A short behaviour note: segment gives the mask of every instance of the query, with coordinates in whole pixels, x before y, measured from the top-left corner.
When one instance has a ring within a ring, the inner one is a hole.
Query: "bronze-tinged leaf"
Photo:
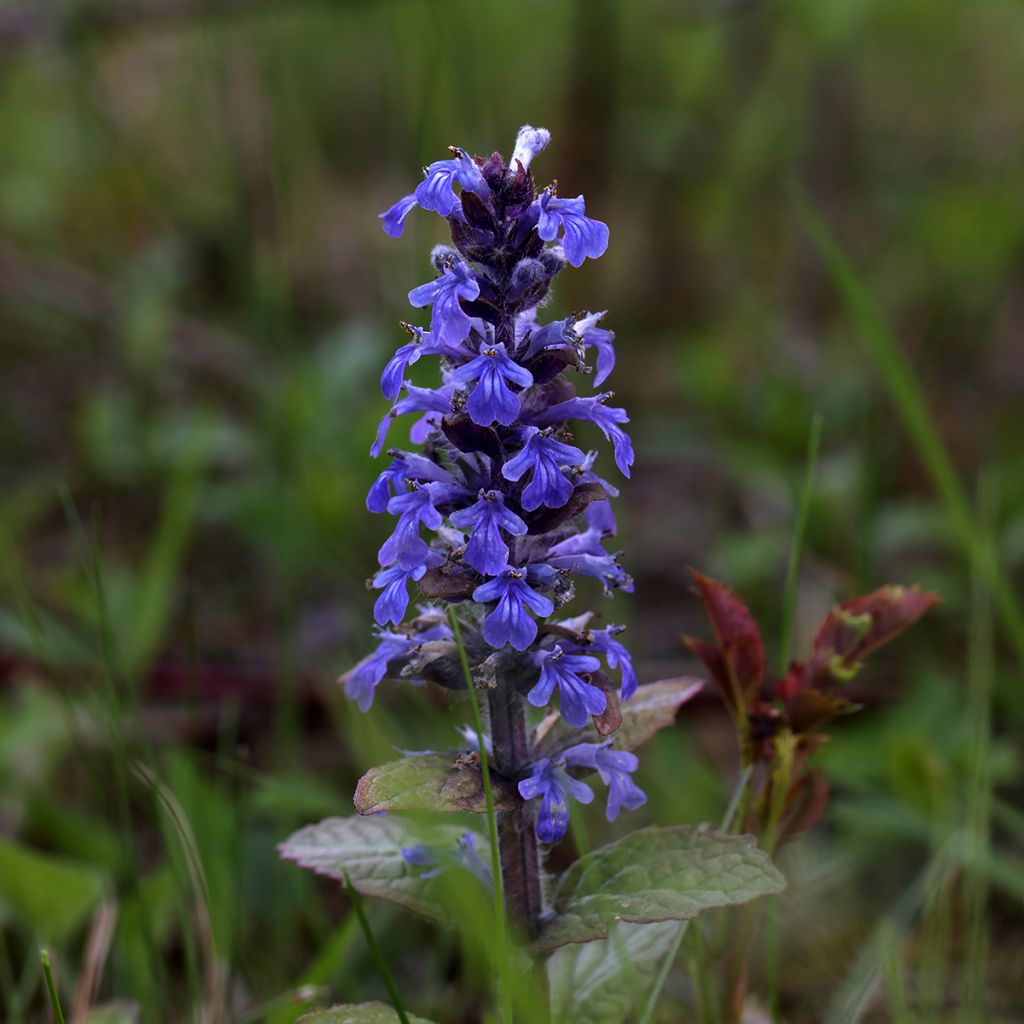
[[[796,694],[787,704],[786,708],[789,727],[795,733],[804,733],[842,714],[857,710],[859,706],[847,700],[834,691],[823,691],[815,689],[804,689]]]
[[[495,227],[493,215],[484,202],[473,192],[465,189],[460,196],[462,208],[468,223],[478,229],[493,231]]]
[[[459,450],[466,453],[482,452],[493,458],[500,458],[502,453],[502,442],[493,428],[476,425],[466,413],[445,415],[441,422],[442,430],[449,441]]]
[[[530,534],[536,535],[548,532],[581,514],[589,504],[595,501],[607,500],[607,493],[600,484],[592,482],[577,485],[567,503],[560,509],[549,509],[543,506],[534,513],[526,515],[525,519]]]
[[[608,676],[599,671],[591,674],[591,682],[596,685],[606,694],[606,709],[601,715],[592,716],[593,723],[599,734],[604,737],[614,734],[620,727],[623,721],[618,692],[618,688]]]
[[[700,638],[691,636],[682,636],[683,642],[703,663],[718,687],[723,700],[732,714],[738,715],[740,709],[737,702],[735,693],[730,683],[730,678],[725,659],[721,651],[713,644]]]
[[[765,652],[759,628],[744,603],[730,590],[719,582],[690,569],[691,574],[712,627],[717,645],[723,656],[727,672],[736,691],[745,698],[762,685],[765,672]]]
[[[695,696],[705,685],[703,680],[695,677],[679,677],[640,686],[630,700],[620,704],[622,722],[615,734],[615,749],[633,750],[659,731],[673,724],[680,707]],[[578,743],[589,742],[601,742],[602,737],[592,723],[578,730],[567,725],[557,712],[552,712],[537,728],[534,739],[538,756],[553,758],[561,751]]]
[[[789,838],[809,829],[821,819],[826,808],[829,794],[829,785],[821,771],[813,770],[804,775],[792,786],[788,795],[785,814],[780,831],[780,838]]]
[[[446,571],[443,566],[428,569],[418,583],[421,592],[428,598],[456,602],[468,599],[478,584],[478,579],[468,572],[462,570]]]
[[[372,769],[359,780],[354,797],[354,804],[360,815],[372,815],[386,812],[487,813],[478,755],[432,754],[411,755]],[[511,810],[523,803],[514,786],[492,770],[491,778],[496,810]]]
[[[939,596],[915,586],[885,585],[868,594],[845,601],[836,607],[826,616],[815,637],[813,648],[815,654],[834,656],[833,661],[838,661],[837,668],[851,671],[870,653],[896,637],[916,621],[940,600]]]

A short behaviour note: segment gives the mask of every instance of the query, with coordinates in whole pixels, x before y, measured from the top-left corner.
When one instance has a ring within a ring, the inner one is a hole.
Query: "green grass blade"
[[[55,982],[47,949],[43,948],[40,952],[40,958],[47,992],[56,1024],[66,1024]]]
[[[684,921],[680,924],[676,937],[664,959],[649,993],[640,1020],[640,1024],[650,1024],[659,998],[672,967],[677,959],[681,945],[688,931],[689,921]],[[744,770],[735,787],[721,822],[720,831],[727,832],[731,830],[735,818],[741,804],[754,767],[749,764]]]
[[[804,477],[799,495],[793,535],[789,554],[784,592],[780,636],[778,671],[785,675],[789,665],[793,625],[799,578],[800,563],[811,501],[813,496],[823,419],[820,413],[812,418],[808,441]]]
[[[790,189],[797,214],[814,247],[817,251],[858,328],[858,335],[882,379],[915,448],[945,506],[956,536],[968,556],[973,560],[980,540],[968,498],[934,423],[913,369],[859,275],[829,228],[800,187],[795,186]],[[1016,594],[996,566],[988,568],[989,581],[1003,624],[1020,660],[1024,666],[1024,613]]]
[[[489,761],[477,695],[456,612],[453,606],[448,605],[448,615],[457,647],[473,715],[473,724],[477,737],[486,805],[493,885],[497,965],[498,969],[502,1018],[503,1024],[512,1024],[512,993],[508,965],[508,941],[497,824],[490,775]]]
[[[983,473],[979,481],[977,505],[982,534],[973,568],[972,602],[969,632],[967,713],[970,721],[970,738],[964,830],[972,861],[989,857],[993,797],[991,709],[994,669],[994,643],[990,580],[994,558],[993,531],[997,498],[990,476]],[[963,886],[964,914],[964,953],[961,1020],[966,1024],[984,1020],[988,932],[987,927],[988,880],[984,871],[972,866],[965,871]]]
[[[386,988],[394,1008],[402,1024],[410,1024],[404,1006],[385,958],[373,932],[363,906],[361,898],[351,883],[347,871],[343,871],[347,891],[352,902],[353,908]]]

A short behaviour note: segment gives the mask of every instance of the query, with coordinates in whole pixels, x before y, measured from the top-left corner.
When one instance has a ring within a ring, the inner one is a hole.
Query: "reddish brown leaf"
[[[868,594],[848,600],[834,608],[826,617],[819,629],[814,642],[814,655],[827,657],[834,662],[837,657],[840,669],[853,669],[869,654],[901,633],[941,599],[937,595],[923,590],[916,586],[908,587],[886,585]]]
[[[780,838],[789,838],[809,829],[821,819],[826,808],[829,792],[828,782],[820,771],[814,770],[804,775],[791,787],[787,797],[786,813],[780,833]]]
[[[717,667],[709,659],[708,645],[687,640],[688,644],[703,661],[727,694],[736,694],[726,699],[734,704],[737,696],[746,704],[763,682],[765,670],[765,653],[759,628],[743,602],[730,590],[722,584],[691,569],[691,573],[713,630],[721,662]]]
[[[619,699],[617,686],[602,672],[595,672],[591,674],[590,681],[601,688],[605,694],[607,702],[605,710],[600,716],[593,716],[594,725],[601,737],[606,737],[616,732],[622,724],[623,720]]]
[[[804,733],[840,715],[857,709],[858,705],[852,703],[834,692],[825,692],[815,689],[804,689],[787,702],[788,724],[794,733]]]
[[[731,686],[725,660],[720,650],[712,644],[700,638],[689,636],[683,636],[682,640],[704,664],[718,687],[726,704],[734,714],[738,711]]]

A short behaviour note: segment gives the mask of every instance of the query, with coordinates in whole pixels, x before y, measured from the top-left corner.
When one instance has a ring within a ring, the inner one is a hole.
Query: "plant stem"
[[[816,413],[812,419],[808,441],[804,476],[798,500],[797,510],[787,567],[787,572],[784,591],[779,651],[779,674],[784,675],[788,671],[799,576],[799,570],[804,538],[814,486],[823,420],[820,413]]]
[[[659,997],[673,965],[678,955],[682,943],[687,933],[690,921],[683,921],[679,927],[677,933],[663,962],[650,992],[640,1019],[640,1024],[650,1024]],[[720,825],[720,831],[729,832],[752,775],[752,766],[748,765],[743,771],[735,787]]]
[[[48,950],[44,947],[40,952],[40,958],[46,986],[56,1024],[66,1024],[55,982],[50,962]]]
[[[360,896],[353,886],[347,871],[342,870],[346,888],[354,910],[380,974],[401,1024],[410,1024],[395,983],[366,915]]]
[[[543,910],[543,891],[541,882],[539,854],[535,831],[528,815],[520,811],[503,814],[498,823],[500,856],[503,884],[509,917],[528,939],[533,939],[537,935]],[[508,778],[514,778],[530,760],[526,710],[522,696],[510,688],[497,687],[489,692],[489,702],[492,745],[496,769]]]
[[[498,970],[502,1020],[504,1024],[512,1024],[512,999],[506,915],[504,901],[504,890],[496,813],[491,782],[489,761],[476,689],[455,608],[449,604],[448,614],[470,700],[474,727],[477,737],[485,799],[493,883],[495,924],[495,950]]]

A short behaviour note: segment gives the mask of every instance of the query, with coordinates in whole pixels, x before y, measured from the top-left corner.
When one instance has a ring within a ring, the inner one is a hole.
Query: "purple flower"
[[[400,566],[396,565],[378,572],[373,581],[373,588],[383,590],[375,603],[374,610],[375,621],[382,626],[388,623],[399,625],[403,620],[409,603],[408,584],[410,580],[419,581],[425,573],[427,566],[422,564],[411,569],[404,569]]]
[[[564,506],[573,492],[574,485],[561,471],[561,466],[580,466],[587,456],[579,449],[555,440],[548,431],[542,431],[535,427],[527,427],[525,431],[526,442],[521,450],[502,467],[502,476],[511,481],[518,481],[528,472],[532,471],[532,478],[523,490],[522,505],[525,510],[532,511],[543,505],[552,508],[560,508]]]
[[[548,758],[542,758],[530,765],[529,774],[518,783],[519,794],[526,800],[540,799],[535,828],[538,838],[544,843],[555,843],[562,839],[567,831],[569,816],[567,795],[571,795],[578,803],[589,804],[593,799],[593,791],[588,785],[569,776],[561,767],[556,767]]]
[[[469,384],[473,381],[478,381],[467,402],[467,409],[472,420],[479,425],[488,426],[496,421],[507,426],[515,421],[520,411],[520,398],[508,387],[509,382],[523,388],[529,387],[533,382],[532,374],[508,357],[503,342],[491,347],[483,349],[478,357],[458,368],[451,374],[451,379],[457,383]]]
[[[586,348],[596,348],[597,352],[596,372],[593,383],[597,388],[608,378],[615,366],[614,332],[597,326],[598,322],[606,315],[607,311],[601,311],[596,313],[589,313],[574,324],[573,330]]]
[[[604,311],[574,315],[543,325],[537,320],[556,274],[603,254],[610,240],[607,225],[587,216],[583,197],[559,198],[553,188],[537,194],[531,166],[550,141],[546,129],[523,126],[508,165],[498,152],[483,160],[451,147],[450,158],[429,164],[417,189],[381,215],[385,232],[398,237],[414,205],[446,217],[453,247],[437,246],[430,257],[438,277],[408,293],[413,307],[431,307],[429,328],[404,325],[410,335],[385,365],[380,388],[392,407],[379,426],[371,451],[376,457],[384,450],[392,419],[415,413],[409,435],[414,453],[390,449],[391,464],[378,475],[366,499],[368,509],[393,515],[394,530],[381,549],[374,614],[379,624],[404,622],[410,600],[409,582],[421,581],[427,600],[401,629],[379,633],[378,648],[345,677],[346,691],[366,708],[388,668],[419,680],[448,681],[453,640],[443,609],[429,595],[473,596],[463,620],[472,669],[488,664],[488,649],[527,652],[496,654],[494,658],[535,666],[527,699],[536,707],[558,706],[568,728],[581,728],[606,709],[608,682],[598,669],[619,675],[622,700],[636,691],[637,679],[629,653],[618,639],[619,627],[587,630],[588,613],[565,621],[560,641],[540,624],[572,597],[574,576],[600,579],[607,593],[633,586],[615,554],[605,550],[604,539],[616,531],[609,500],[618,490],[594,472],[597,454],[576,448],[567,429],[576,420],[595,424],[613,448],[616,464],[627,477],[634,459],[625,410],[610,406],[611,393],[597,393],[615,366],[614,333],[602,326]],[[590,802],[594,790],[573,776],[596,770],[608,787],[608,818],[646,799],[632,781],[636,758],[605,743],[579,744],[556,757],[525,764],[502,735],[490,744],[525,799],[535,801],[537,835],[552,843],[567,831],[569,798]],[[459,863],[484,875],[471,834],[454,850],[412,845],[402,855],[430,877]],[[440,356],[440,381],[432,388],[408,383],[409,368],[427,355]],[[499,689],[521,686],[518,671],[501,668],[494,677]],[[582,394],[590,362],[594,370],[589,398]]]
[[[466,263],[459,261],[451,264],[441,276],[410,291],[408,296],[410,304],[416,308],[432,305],[431,332],[443,345],[457,345],[468,336],[472,320],[462,309],[459,299],[473,300],[479,296],[480,289],[478,281]]]
[[[446,385],[437,389],[422,388],[406,383],[404,387],[406,396],[398,400],[379,424],[374,442],[371,448],[371,454],[374,458],[378,457],[383,449],[392,421],[400,415],[416,411],[444,415],[452,411],[451,398],[455,385]]]
[[[561,702],[561,714],[566,723],[575,728],[583,728],[589,715],[600,715],[605,711],[607,702],[605,694],[602,690],[583,679],[580,675],[597,671],[601,665],[596,658],[586,655],[567,654],[561,647],[557,646],[552,650],[539,652],[538,656],[541,672],[538,681],[527,695],[527,700],[536,707],[546,707],[556,686],[559,690]]]
[[[455,851],[448,848],[424,844],[402,849],[401,853],[404,860],[412,866],[430,868],[418,876],[423,879],[430,879],[454,868],[461,868],[469,871],[489,889],[493,886],[490,869],[483,860],[477,848],[476,836],[470,832],[466,832],[458,839]]]
[[[418,204],[415,195],[411,194],[402,198],[386,211],[378,215],[382,220],[385,233],[394,238],[400,237],[404,229],[404,221],[408,214]]]
[[[579,268],[587,257],[598,258],[606,251],[609,239],[609,229],[605,223],[585,216],[585,203],[582,195],[572,199],[557,198],[549,188],[539,198],[540,213],[537,228],[539,236],[546,241],[554,241],[561,227],[562,233],[562,243],[567,259],[572,266]]]
[[[606,629],[588,631],[586,635],[589,642],[581,649],[604,654],[608,666],[613,669],[621,667],[621,682],[620,697],[622,701],[628,701],[636,692],[638,681],[632,662],[630,653],[624,645],[616,639],[616,635],[623,631],[626,627],[610,625]]]
[[[601,580],[607,597],[615,590],[622,590],[627,593],[632,592],[633,586],[632,578],[620,566],[616,557],[607,553],[601,545],[602,532],[592,527],[581,533],[575,534],[551,546],[545,560],[546,564],[556,569],[564,569]]]
[[[380,642],[374,652],[363,659],[339,680],[343,685],[346,696],[355,702],[362,712],[367,712],[373,703],[375,689],[386,674],[388,663],[409,653],[413,643],[409,637],[385,631],[379,633]]]
[[[436,161],[430,164],[424,171],[424,180],[417,187],[414,193],[414,199],[423,209],[437,212],[446,218],[461,209],[461,203],[453,188],[456,181],[466,190],[476,191],[486,187],[481,173],[474,160],[461,150],[452,146],[453,159]]]
[[[552,614],[554,607],[550,599],[532,590],[523,579],[523,570],[510,567],[504,570],[499,576],[480,585],[473,592],[473,600],[482,603],[497,601],[496,606],[483,622],[482,629],[484,637],[490,646],[499,649],[508,644],[521,651],[526,649],[535,639],[538,629],[536,622],[527,612],[528,608],[541,617]]]
[[[528,331],[529,336],[527,345],[521,354],[521,358],[526,359],[532,358],[545,349],[566,346],[574,349],[578,347],[578,340],[574,330],[575,317],[568,317],[545,325],[539,325],[534,321],[524,325],[524,335]]]
[[[427,485],[415,487],[390,499],[386,510],[400,517],[392,534],[381,547],[379,553],[379,564],[385,566],[396,562],[401,569],[412,569],[424,563],[428,552],[427,544],[420,538],[420,525],[435,530],[442,525],[442,517],[433,504],[433,489],[440,485]]]
[[[450,516],[452,523],[460,529],[469,532],[470,536],[463,558],[475,569],[485,575],[494,576],[501,572],[508,563],[509,547],[502,535],[502,529],[515,537],[527,534],[527,525],[521,518],[506,507],[502,495],[495,490],[481,491],[477,502],[468,508],[459,510]]]
[[[633,811],[647,802],[647,796],[634,782],[630,775],[638,768],[638,758],[631,752],[609,749],[613,739],[609,739],[599,744],[579,744],[564,751],[562,755],[567,765],[592,768],[597,771],[603,783],[609,788],[606,815],[607,821],[614,821],[623,807]]]
[[[454,483],[454,478],[449,471],[421,455],[391,449],[388,454],[393,458],[392,464],[379,474],[367,495],[366,504],[368,510],[375,513],[384,513],[392,495],[406,492],[408,488],[405,481],[410,480],[419,482],[432,481]]]
[[[563,422],[568,419],[577,419],[591,422],[598,426],[606,438],[612,442],[617,466],[626,477],[630,477],[630,468],[635,458],[630,438],[618,425],[630,421],[624,409],[610,407],[605,403],[613,397],[614,392],[606,392],[597,396],[571,399],[550,407],[534,417],[535,421],[541,423]]]
[[[380,385],[384,397],[393,401],[398,395],[404,382],[405,369],[409,365],[416,362],[422,354],[418,340],[401,346],[387,363],[381,377]]]

